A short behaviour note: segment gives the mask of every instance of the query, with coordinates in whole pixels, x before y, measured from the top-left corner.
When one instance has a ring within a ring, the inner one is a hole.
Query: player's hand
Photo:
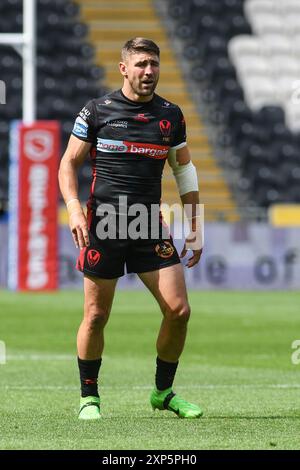
[[[73,238],[76,247],[81,249],[89,246],[90,242],[89,241],[88,226],[86,218],[83,211],[78,211],[73,213],[69,217],[69,224],[70,228]]]
[[[189,258],[187,264],[185,265],[189,268],[190,268],[196,265],[200,260],[203,251],[201,238],[197,232],[192,231],[188,236],[185,241],[184,246],[181,252],[180,257],[180,258],[184,258],[188,250],[190,250],[193,252],[193,256]]]

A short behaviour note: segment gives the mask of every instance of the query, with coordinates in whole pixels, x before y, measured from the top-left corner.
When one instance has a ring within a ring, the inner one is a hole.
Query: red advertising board
[[[57,218],[58,202],[58,186],[57,181],[58,159],[60,147],[59,142],[59,124],[54,121],[39,121],[30,126],[21,125],[19,129],[19,167],[18,190],[18,225],[17,288],[24,290],[51,290],[58,288],[58,222]]]

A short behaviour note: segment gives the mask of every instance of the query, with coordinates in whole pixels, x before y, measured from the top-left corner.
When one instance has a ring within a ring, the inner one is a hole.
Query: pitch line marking
[[[176,386],[176,389],[230,389],[234,388],[255,389],[300,389],[300,384],[243,384],[230,384],[226,385],[210,384],[204,384],[202,385],[196,385]],[[65,386],[43,385],[38,386],[16,385],[14,386],[7,385],[3,386],[0,386],[0,390],[48,390],[69,391],[78,390],[78,386]],[[124,387],[117,386],[101,385],[101,389],[108,390],[152,390],[153,387],[149,385],[141,386],[122,386]]]

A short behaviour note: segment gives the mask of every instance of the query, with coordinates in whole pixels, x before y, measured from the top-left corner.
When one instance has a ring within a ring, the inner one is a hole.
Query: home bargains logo
[[[162,159],[166,158],[170,147],[166,146],[153,144],[122,141],[97,138],[97,150],[102,152],[113,153],[126,153],[137,154],[146,156],[157,159]]]

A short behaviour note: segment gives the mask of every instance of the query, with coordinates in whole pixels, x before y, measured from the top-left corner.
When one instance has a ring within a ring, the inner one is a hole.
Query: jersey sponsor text
[[[169,146],[165,146],[153,144],[122,141],[106,139],[97,138],[97,150],[104,152],[115,153],[126,153],[139,154],[156,158],[166,158],[170,147]]]

